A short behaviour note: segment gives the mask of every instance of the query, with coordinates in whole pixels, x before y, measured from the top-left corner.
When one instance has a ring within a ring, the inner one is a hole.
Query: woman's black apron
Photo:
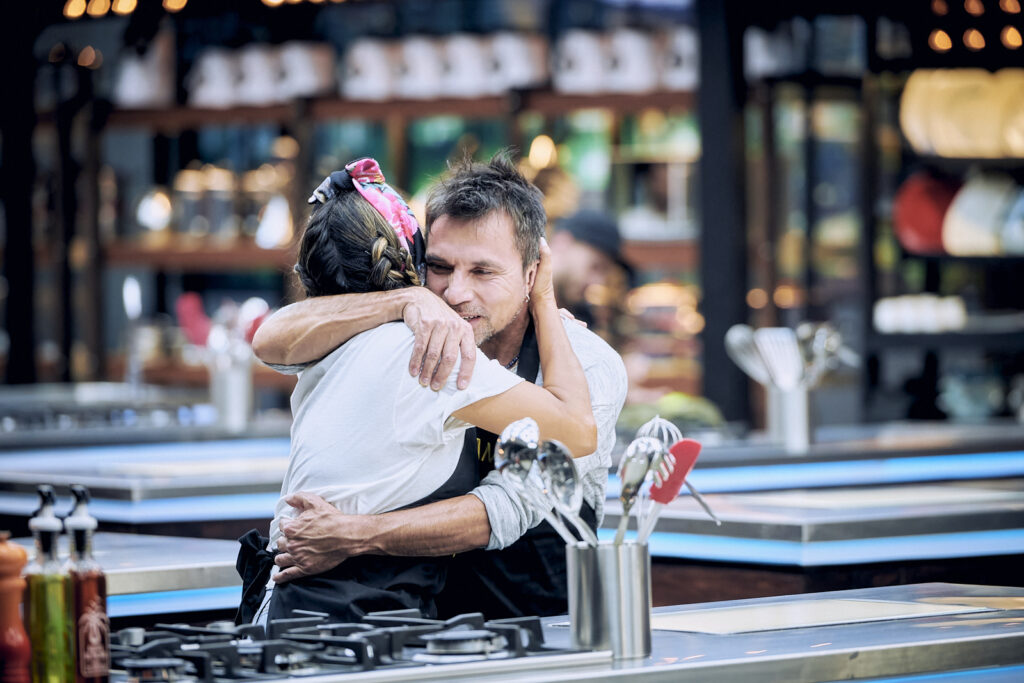
[[[268,619],[290,618],[293,608],[329,613],[332,618],[347,621],[357,621],[368,612],[415,608],[419,610],[429,619],[436,615],[434,599],[443,586],[450,557],[412,557],[364,555],[348,558],[334,568],[320,574],[292,580],[274,587]],[[243,597],[236,619],[236,623],[250,623],[263,598],[273,564],[274,553],[266,550],[269,539],[253,529],[238,540],[242,545],[235,567],[243,580]],[[413,508],[437,501],[464,495],[476,487],[480,479],[476,456],[464,448],[452,474],[444,484],[429,495],[401,509]]]
[[[438,618],[446,618],[464,613],[481,612],[489,619],[536,615],[543,616],[567,614],[567,597],[565,543],[549,523],[543,522],[528,531],[514,544],[502,550],[477,550],[458,554],[449,561],[446,585],[436,599]],[[477,481],[494,468],[494,452],[497,436],[478,428],[467,431],[463,451],[463,460],[468,453],[478,468]],[[536,382],[540,364],[536,338],[531,322],[525,333],[518,361],[517,374],[530,382]],[[596,517],[593,507],[585,502],[580,513],[591,528],[596,530]]]
[[[447,618],[461,613],[483,612],[488,619],[533,615],[542,616],[567,614],[566,562],[563,540],[549,524],[543,521],[508,548],[498,551],[477,550],[446,557],[404,557],[368,555],[351,557],[327,572],[275,585],[268,619],[287,618],[295,608],[329,613],[335,619],[356,621],[368,612],[412,608],[418,609],[427,617]],[[424,498],[404,507],[411,508],[469,493],[494,466],[496,435],[481,429],[467,430],[462,451],[454,473],[440,488]],[[262,600],[273,562],[273,554],[265,550],[268,540],[253,530],[238,540],[243,544],[235,567],[243,578],[243,595],[236,622],[249,623]],[[516,374],[535,383],[540,363],[532,321],[525,332]],[[580,514],[596,530],[596,518],[593,508],[585,502]]]

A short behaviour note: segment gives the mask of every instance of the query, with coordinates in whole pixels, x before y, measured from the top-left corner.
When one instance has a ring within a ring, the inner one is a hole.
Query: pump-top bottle
[[[29,683],[30,644],[22,622],[20,608],[26,583],[20,575],[27,561],[27,554],[22,546],[7,542],[8,531],[0,531],[0,683]]]
[[[52,487],[44,485],[37,488],[40,499],[40,507],[28,524],[35,538],[36,552],[34,560],[26,569],[27,596],[25,609],[26,623],[31,645],[31,683],[68,683],[74,680],[74,648],[71,615],[72,596],[70,578],[58,560],[58,541],[63,525],[54,513],[55,494]]]
[[[73,624],[75,645],[76,683],[104,683],[108,682],[110,654],[105,575],[93,556],[92,549],[93,534],[97,526],[97,520],[88,513],[88,505],[91,497],[87,488],[78,484],[70,486],[75,506],[63,522],[70,538],[70,555],[67,566],[71,579],[73,599]]]

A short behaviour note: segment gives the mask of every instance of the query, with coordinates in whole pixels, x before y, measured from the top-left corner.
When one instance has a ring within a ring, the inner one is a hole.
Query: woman
[[[449,383],[436,392],[423,386],[406,370],[414,335],[403,323],[389,323],[357,335],[301,375],[292,397],[293,419],[291,457],[271,531],[270,548],[276,548],[280,520],[292,512],[283,499],[297,491],[316,493],[345,513],[373,514],[465,493],[477,484],[475,463],[463,463],[462,435],[472,424],[497,434],[510,422],[528,416],[537,420],[543,437],[560,439],[581,455],[594,450],[596,437],[586,380],[567,339],[552,294],[549,252],[545,244],[533,279],[525,278],[523,294],[536,328],[546,389],[523,381],[505,367],[480,355],[468,388],[457,392],[454,372]],[[325,179],[310,200],[317,203],[301,243],[296,270],[308,296],[387,290],[420,285],[423,250],[422,234],[409,209],[386,183],[375,161],[364,158]],[[356,619],[366,612],[413,607],[432,616],[432,598],[444,583],[443,558],[361,557],[348,559],[331,571],[276,586],[270,605],[270,618],[285,617],[295,608],[328,611],[334,618]]]

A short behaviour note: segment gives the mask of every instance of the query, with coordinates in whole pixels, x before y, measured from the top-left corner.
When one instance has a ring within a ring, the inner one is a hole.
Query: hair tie
[[[323,204],[337,196],[350,182],[349,176],[346,171],[335,171],[326,177],[307,200],[307,203],[312,204],[318,203]]]

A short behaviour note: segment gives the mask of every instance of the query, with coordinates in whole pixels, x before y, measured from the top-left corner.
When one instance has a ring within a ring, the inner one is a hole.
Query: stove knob
[[[133,647],[141,645],[145,642],[145,628],[133,627],[119,630],[116,634],[120,645]]]
[[[127,683],[171,682],[182,683],[196,680],[186,674],[186,660],[171,657],[164,658],[124,659],[121,663],[127,674]]]
[[[212,622],[206,625],[206,629],[230,633],[234,633],[237,629],[237,627],[233,621],[228,621],[220,621]]]

